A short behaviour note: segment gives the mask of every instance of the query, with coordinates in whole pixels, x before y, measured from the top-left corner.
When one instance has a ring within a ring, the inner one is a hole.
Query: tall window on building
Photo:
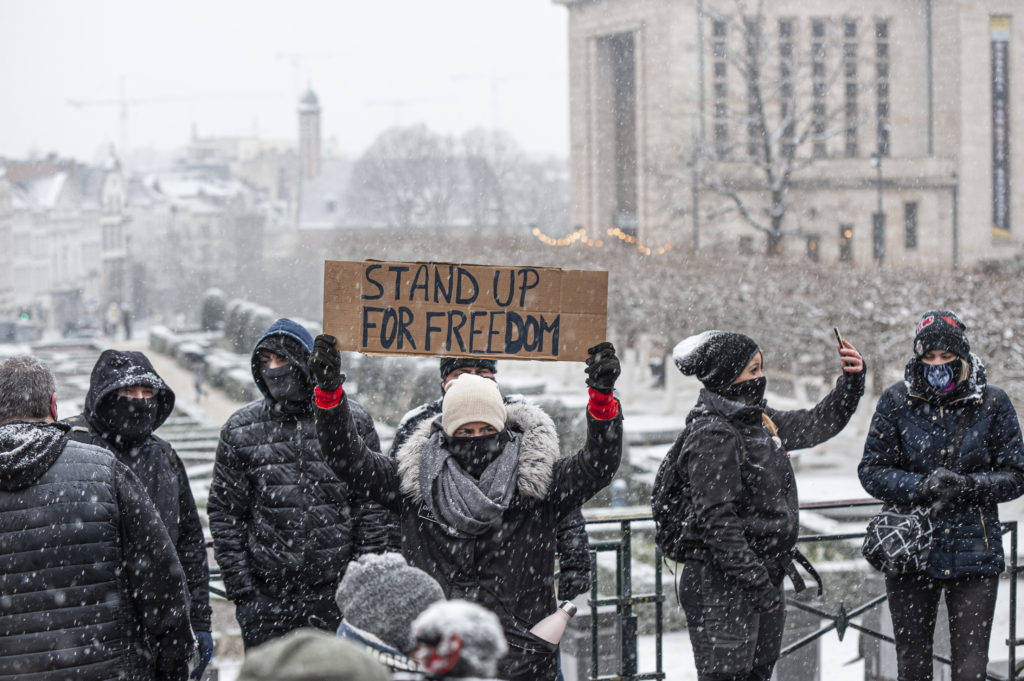
[[[891,130],[890,91],[890,65],[889,21],[885,20],[876,20],[875,25],[876,86],[876,103],[877,151],[883,156],[890,156]]]
[[[747,158],[756,158],[760,156],[763,142],[763,133],[764,127],[761,123],[761,104],[759,100],[757,89],[757,83],[755,79],[746,79],[748,83],[747,98],[746,126],[747,130]],[[754,18],[744,18],[744,37],[748,54],[759,54],[763,46],[763,39],[760,21]]]
[[[826,22],[822,19],[813,19],[811,24],[812,117],[811,122],[812,127],[813,153],[814,157],[823,157],[827,155],[826,134],[826,99],[827,89],[825,40],[826,36]]]
[[[841,224],[839,228],[839,262],[851,262],[853,259],[853,224]]]
[[[857,24],[855,20],[849,19],[843,21],[843,70],[845,90],[844,113],[845,137],[845,156],[851,158],[858,156],[858,94],[859,90],[858,79],[857,51],[858,47],[857,38]]]
[[[613,101],[615,139],[614,144],[616,212],[617,227],[635,235],[637,227],[637,175],[635,53],[634,35],[629,32],[612,37],[612,65],[614,89]]]
[[[918,244],[918,206],[917,202],[906,202],[904,205],[905,231],[905,248],[908,250],[916,249]]]
[[[723,20],[713,20],[712,25],[712,78],[714,121],[713,129],[715,150],[718,157],[726,157],[729,153],[728,98],[727,69],[727,23]]]
[[[782,131],[781,150],[787,157],[793,154],[795,147],[794,141],[795,129],[794,113],[795,109],[795,96],[794,31],[795,21],[791,19],[780,19],[778,27],[779,79],[780,119],[782,123]]]

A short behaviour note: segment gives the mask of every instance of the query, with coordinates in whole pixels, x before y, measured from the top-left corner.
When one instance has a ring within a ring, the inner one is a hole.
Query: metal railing
[[[654,585],[652,593],[633,593],[633,556],[634,522],[653,526],[653,517],[648,513],[606,511],[599,514],[587,514],[588,533],[607,534],[610,527],[618,526],[618,537],[613,539],[591,539],[590,544],[591,561],[590,620],[590,669],[587,678],[591,681],[661,681],[665,679],[663,648],[665,599],[663,585],[663,563],[660,549],[654,548]],[[887,597],[884,593],[848,610],[842,601],[832,613],[793,598],[787,605],[817,616],[825,625],[781,648],[780,659],[788,656],[835,631],[840,642],[849,628],[893,646],[894,638],[852,620],[885,603]],[[987,674],[988,681],[1022,680],[1017,664],[1016,648],[1024,644],[1024,638],[1018,638],[1016,633],[1017,577],[1024,569],[1018,562],[1018,528],[1016,520],[1001,523],[1004,535],[1009,537],[1007,574],[1009,578],[1008,664],[1006,677]],[[599,608],[613,606],[620,651],[618,674],[599,674],[600,624],[598,614]],[[636,606],[654,606],[654,645],[655,667],[654,671],[639,671],[639,632]],[[615,594],[602,596],[597,555],[606,552],[615,554]],[[802,504],[800,509],[819,511],[861,507],[880,506],[879,501],[868,499],[837,502]],[[804,544],[861,540],[866,533],[802,534],[797,541]],[[951,665],[949,657],[933,654],[933,659],[945,665]],[[211,583],[210,592],[226,598],[223,589]],[[211,581],[220,579],[219,569],[211,569]]]
[[[651,514],[605,512],[598,515],[587,514],[588,531],[607,534],[610,526],[619,525],[619,538],[591,540],[592,583],[590,600],[591,666],[587,678],[591,681],[634,681],[665,678],[663,664],[664,614],[663,563],[660,550],[655,548],[654,593],[635,595],[632,582],[632,541],[635,535],[633,523],[653,523]],[[841,642],[847,630],[851,629],[894,646],[894,638],[852,620],[885,603],[888,597],[883,593],[849,609],[842,600],[832,612],[795,599],[788,601],[788,605],[818,617],[824,626],[782,647],[780,659],[793,654],[834,631]],[[1024,570],[1018,563],[1018,527],[1015,521],[1001,523],[1003,534],[1009,538],[1007,573],[1009,577],[1009,630],[1006,642],[1008,657],[1006,676],[987,673],[986,678],[990,681],[1022,680],[1017,664],[1016,646],[1024,645],[1024,638],[1018,638],[1016,628],[1017,578]],[[599,640],[598,607],[614,605],[621,653],[619,674],[599,674],[598,644]],[[635,606],[653,604],[655,608],[654,639],[655,670],[651,671],[638,671],[638,632]],[[615,552],[616,562],[614,595],[600,595],[599,573],[597,555],[603,552]],[[847,533],[800,535],[798,544],[819,544],[825,542],[844,542],[863,539],[865,531]],[[820,511],[861,507],[880,506],[879,500],[867,499],[850,501],[803,504],[800,509]],[[933,659],[945,665],[952,664],[948,657],[933,653]]]

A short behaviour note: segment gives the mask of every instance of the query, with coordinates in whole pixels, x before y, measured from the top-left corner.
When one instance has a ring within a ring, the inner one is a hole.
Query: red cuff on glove
[[[314,396],[316,406],[322,409],[330,409],[335,407],[341,402],[343,395],[343,386],[339,386],[338,390],[331,392],[324,391],[318,386],[314,386]]]
[[[616,417],[619,412],[619,404],[612,394],[605,394],[590,388],[588,388],[589,396],[588,412],[595,418],[599,420],[609,420]]]

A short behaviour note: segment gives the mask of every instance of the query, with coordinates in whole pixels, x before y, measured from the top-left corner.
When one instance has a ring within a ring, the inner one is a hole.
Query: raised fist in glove
[[[920,503],[927,503],[935,501],[948,501],[957,497],[966,492],[970,485],[970,480],[965,476],[959,475],[943,467],[940,467],[920,480],[915,487],[915,502]]]
[[[308,360],[308,367],[316,383],[323,392],[335,392],[340,388],[346,377],[341,370],[341,360],[340,353],[336,348],[336,338],[326,334],[320,334],[315,338],[313,349]]]
[[[620,364],[615,352],[614,346],[609,342],[603,342],[588,349],[589,356],[586,361],[587,368],[585,370],[587,376],[586,385],[603,394],[611,394],[617,379],[621,372]]]

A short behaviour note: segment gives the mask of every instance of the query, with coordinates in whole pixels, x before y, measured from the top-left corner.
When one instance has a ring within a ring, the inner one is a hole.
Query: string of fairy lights
[[[568,247],[578,242],[590,247],[603,248],[605,244],[604,239],[591,239],[587,234],[586,229],[581,227],[564,237],[558,238],[552,237],[544,233],[538,228],[534,226],[532,233],[538,240],[547,245],[557,247]],[[657,247],[650,247],[640,242],[636,237],[625,232],[618,228],[608,228],[607,235],[615,237],[624,242],[635,246],[640,253],[644,255],[656,254],[660,255],[672,250],[674,244],[669,242]]]

